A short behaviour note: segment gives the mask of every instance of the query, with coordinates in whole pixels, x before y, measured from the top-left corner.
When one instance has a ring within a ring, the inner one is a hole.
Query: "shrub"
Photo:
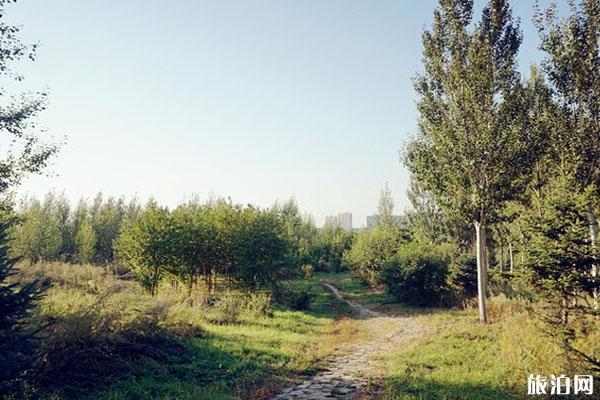
[[[58,387],[69,392],[67,398],[80,398],[84,388],[92,384],[108,384],[131,375],[141,361],[164,362],[174,355],[183,355],[187,352],[184,343],[175,335],[163,327],[171,303],[159,301],[140,302],[135,293],[110,288],[99,296],[88,294],[83,294],[78,290],[63,288],[59,290],[53,289],[43,311],[53,321],[44,332],[44,339],[40,348],[40,363],[32,378],[39,385],[51,390]]]
[[[245,315],[252,318],[268,317],[272,317],[273,313],[271,307],[271,295],[263,292],[257,293],[247,293],[247,299],[245,303]]]
[[[214,305],[210,309],[208,313],[208,320],[218,324],[229,324],[237,322],[242,314],[244,305],[242,297],[238,294],[231,292],[225,292]]]
[[[301,267],[302,274],[303,273],[304,278],[311,278],[313,275],[313,266],[310,264],[306,264]]]
[[[255,293],[249,292],[235,292],[229,291],[219,296],[218,300],[212,305],[208,305],[207,319],[213,323],[222,324],[229,324],[237,322],[243,317],[255,318],[272,316],[271,303],[271,297],[268,293],[260,292]]]
[[[331,267],[327,260],[323,259],[319,259],[317,265],[317,271],[320,272],[329,272],[331,271]]]
[[[476,256],[472,254],[460,252],[453,256],[449,265],[448,283],[453,294],[454,302],[463,304],[471,298],[477,296],[477,263]]]
[[[395,257],[385,265],[382,275],[382,280],[387,286],[390,293],[399,301],[409,304],[421,306],[429,306],[439,304],[443,294],[447,291],[446,280],[448,273],[448,257],[445,248],[416,243],[410,243],[401,247]]]
[[[379,283],[379,276],[385,264],[393,258],[404,239],[401,230],[394,226],[381,226],[372,230],[364,231],[358,234],[350,249],[344,253],[343,258],[344,265],[348,266],[354,275],[362,281],[373,286]]]
[[[307,310],[314,298],[314,294],[306,288],[287,286],[280,286],[275,290],[276,301],[282,305],[293,310]]]

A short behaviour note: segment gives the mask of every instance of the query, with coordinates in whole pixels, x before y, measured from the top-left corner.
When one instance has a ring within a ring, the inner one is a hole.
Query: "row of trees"
[[[14,253],[32,262],[45,261],[61,261],[83,263],[94,263],[100,265],[112,263],[114,259],[113,243],[126,223],[137,218],[142,208],[135,199],[127,203],[123,198],[116,199],[111,197],[105,200],[100,192],[90,204],[82,200],[73,208],[64,195],[49,193],[41,200],[33,198],[23,200],[16,214],[17,222],[13,228],[13,247]]]
[[[154,294],[162,278],[167,274],[185,283],[190,292],[197,281],[201,276],[209,293],[215,289],[217,275],[229,281],[250,288],[264,287],[272,282],[277,271],[285,265],[289,242],[285,239],[283,219],[274,210],[263,210],[253,207],[244,207],[220,200],[214,204],[201,205],[195,202],[183,205],[172,211],[152,203],[148,205],[140,217],[124,228],[116,243],[116,250],[120,260],[133,270],[142,284]]]
[[[100,192],[90,203],[82,200],[73,208],[64,195],[49,193],[41,201],[35,198],[23,200],[15,214],[16,222],[12,229],[12,253],[32,262],[55,261],[104,265],[120,265],[133,269],[144,285],[154,292],[165,274],[176,278],[191,288],[201,276],[209,291],[213,290],[218,275],[225,277],[228,281],[253,287],[266,285],[278,270],[281,276],[297,274],[303,265],[310,265],[310,269],[339,271],[342,267],[342,254],[350,245],[353,234],[329,225],[318,231],[310,217],[302,216],[294,199],[263,210],[253,207],[243,207],[224,200],[209,201],[203,204],[196,200],[180,206],[171,211],[151,200],[143,207],[135,199],[127,202],[122,198],[104,198]]]
[[[598,222],[600,181],[600,0],[584,0],[571,3],[570,15],[562,20],[557,17],[556,9],[536,10],[536,22],[540,35],[540,48],[547,55],[541,67],[532,66],[529,78],[524,80],[517,69],[516,58],[522,39],[518,23],[513,17],[508,0],[488,0],[477,22],[473,17],[473,0],[441,0],[434,14],[434,26],[423,34],[424,70],[414,81],[418,94],[419,132],[405,148],[402,159],[412,175],[408,196],[413,206],[399,226],[392,221],[389,189],[382,192],[379,209],[382,220],[374,230],[358,234],[351,249],[344,256],[344,261],[360,279],[372,285],[383,283],[400,300],[422,305],[459,299],[477,293],[480,321],[487,322],[488,271],[491,267],[496,290],[534,300],[533,305],[553,338],[559,340],[569,354],[577,354],[600,368],[598,357],[580,352],[571,345],[577,336],[597,325],[599,279]]]
[[[569,17],[559,19],[555,6],[545,10],[537,9],[535,21],[540,35],[539,47],[546,55],[541,67],[532,66],[529,78],[524,80],[517,69],[516,58],[522,39],[518,23],[513,17],[508,0],[489,0],[478,21],[473,21],[473,1],[443,0],[435,12],[432,29],[423,33],[424,71],[414,80],[418,94],[419,132],[406,149],[403,159],[413,176],[412,199],[416,209],[411,218],[419,226],[422,237],[433,243],[451,241],[466,251],[475,248],[480,321],[487,322],[488,269],[508,270],[510,279],[518,278],[526,283],[544,320],[555,338],[560,338],[566,349],[578,352],[570,344],[577,333],[575,325],[580,326],[597,314],[598,268],[597,221],[600,175],[600,0],[571,1]],[[598,359],[584,355],[598,367]]]

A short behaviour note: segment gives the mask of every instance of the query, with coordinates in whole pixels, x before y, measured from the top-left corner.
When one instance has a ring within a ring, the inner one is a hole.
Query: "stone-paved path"
[[[335,296],[349,304],[356,312],[359,319],[360,329],[368,332],[368,340],[350,345],[337,351],[324,360],[321,372],[299,384],[285,388],[270,400],[292,399],[297,400],[353,399],[366,398],[366,390],[369,376],[373,374],[377,364],[373,357],[386,351],[406,340],[417,333],[418,325],[414,320],[408,317],[396,317],[388,316],[348,299],[344,298],[337,288],[327,283],[323,283]]]

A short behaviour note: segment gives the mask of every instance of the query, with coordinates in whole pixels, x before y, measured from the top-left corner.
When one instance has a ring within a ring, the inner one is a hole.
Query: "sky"
[[[408,173],[399,161],[399,151],[416,131],[417,116],[411,78],[421,70],[421,34],[431,23],[435,0],[384,1],[380,0],[175,0],[170,2],[154,0],[23,0],[7,7],[6,22],[22,25],[23,40],[41,43],[36,62],[22,62],[16,67],[26,78],[19,88],[25,90],[48,89],[51,104],[39,119],[55,139],[66,141],[46,175],[26,179],[18,194],[41,196],[50,190],[63,191],[69,199],[93,198],[99,190],[106,196],[137,196],[142,202],[151,197],[171,207],[192,196],[229,196],[236,202],[266,207],[294,196],[303,212],[311,213],[320,225],[326,215],[351,211],[355,228],[366,225],[366,216],[374,213],[381,189],[389,181],[398,214],[407,208]],[[532,62],[540,62],[536,32],[532,22],[533,1],[513,1],[514,15],[520,17],[524,36],[519,62],[524,75]]]

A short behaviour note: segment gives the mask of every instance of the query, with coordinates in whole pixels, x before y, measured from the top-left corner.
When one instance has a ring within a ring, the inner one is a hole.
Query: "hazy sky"
[[[399,213],[409,206],[405,194],[409,178],[398,160],[398,151],[416,129],[415,96],[410,79],[420,70],[421,49],[420,34],[430,23],[436,1],[266,0],[161,1],[139,0],[22,0],[8,7],[7,20],[22,25],[25,40],[41,42],[37,61],[20,66],[29,89],[50,89],[50,106],[41,121],[57,139],[66,135],[68,140],[50,170],[55,176],[30,178],[20,192],[40,195],[52,189],[65,191],[69,198],[92,197],[100,190],[107,195],[138,196],[142,201],[153,195],[162,204],[174,205],[193,194],[231,196],[234,201],[266,206],[294,195],[303,211],[312,213],[320,224],[325,215],[346,211],[353,213],[355,227],[365,225],[365,216],[374,212],[381,187],[389,180]],[[521,70],[528,71],[530,62],[539,60],[537,35],[531,22],[533,1],[513,1],[515,14],[521,17],[525,37],[520,58]]]

